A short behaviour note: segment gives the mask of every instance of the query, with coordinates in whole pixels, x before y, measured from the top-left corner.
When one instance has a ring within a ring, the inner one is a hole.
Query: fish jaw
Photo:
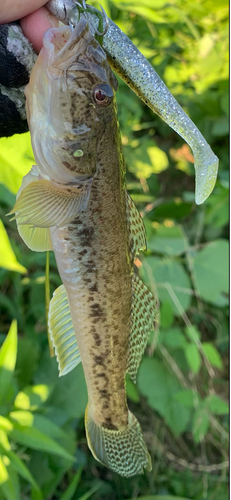
[[[34,154],[40,174],[44,178],[63,185],[72,185],[79,182],[80,175],[93,176],[96,170],[96,157],[97,143],[103,129],[103,123],[110,118],[110,110],[98,110],[95,100],[95,88],[102,84],[110,89],[110,98],[112,102],[117,86],[117,82],[108,64],[105,53],[91,32],[86,21],[82,19],[74,29],[65,26],[60,28],[52,28],[44,34],[44,46],[39,55],[32,72],[30,81],[26,89],[26,107]]]

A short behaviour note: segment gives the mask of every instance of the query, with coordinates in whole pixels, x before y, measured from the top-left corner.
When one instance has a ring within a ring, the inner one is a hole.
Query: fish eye
[[[93,96],[95,101],[98,106],[108,106],[112,100],[114,96],[114,94],[112,88],[107,84],[102,84],[94,87],[93,92]]]

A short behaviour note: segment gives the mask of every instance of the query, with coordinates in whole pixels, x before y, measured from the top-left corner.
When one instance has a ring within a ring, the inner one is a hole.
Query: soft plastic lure
[[[200,204],[204,202],[213,190],[216,181],[218,166],[218,159],[214,154],[206,141],[198,129],[178,103],[158,75],[154,69],[136,47],[130,40],[113,21],[108,19],[109,26],[107,31],[103,38],[103,47],[108,57],[109,63],[114,70],[148,106],[184,139],[192,149],[194,157],[194,164],[196,176],[195,197],[196,203]],[[77,3],[71,0],[50,0],[46,5],[51,12],[64,23],[70,23],[75,24],[78,20],[80,15]],[[90,7],[87,15],[90,23],[97,29],[98,23],[98,19],[93,13],[94,9],[99,14],[98,10]]]

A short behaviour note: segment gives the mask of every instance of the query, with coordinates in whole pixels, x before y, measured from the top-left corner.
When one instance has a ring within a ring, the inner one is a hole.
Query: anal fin
[[[59,367],[59,375],[61,376],[66,374],[81,362],[81,360],[75,335],[72,322],[68,300],[66,291],[63,284],[56,289],[50,302],[48,317],[48,327],[49,331],[48,333],[50,338],[53,343]]]
[[[126,191],[126,208],[130,234],[130,250],[133,261],[138,253],[139,254],[141,250],[146,250],[146,233],[144,224],[143,220],[132,199]]]
[[[157,309],[156,302],[152,294],[143,283],[137,275],[133,274],[132,279],[132,297],[131,320],[131,327],[129,339],[129,353],[127,371],[134,382],[136,382],[136,377],[139,365],[146,347],[148,339],[153,328],[153,324],[157,314]]]

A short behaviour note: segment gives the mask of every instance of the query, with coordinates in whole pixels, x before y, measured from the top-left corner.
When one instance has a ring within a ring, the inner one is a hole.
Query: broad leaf
[[[198,252],[193,262],[193,270],[199,295],[206,301],[216,304],[222,293],[228,293],[229,281],[229,245],[227,240],[218,240],[208,244],[204,249]]]
[[[161,302],[167,302],[171,304],[173,312],[177,316],[181,316],[183,311],[187,310],[191,302],[191,293],[192,295],[191,284],[188,275],[181,264],[174,260],[168,259],[160,259],[156,257],[149,257],[149,256],[143,259],[143,265],[140,271],[141,276],[149,288],[155,293],[155,285]]]
[[[21,185],[22,177],[28,173],[34,162],[34,158],[32,149],[31,145],[30,136],[29,132],[24,134],[16,134],[9,138],[0,138],[0,161],[1,165],[0,174],[0,182],[6,186],[8,190],[15,194],[16,194],[18,190]]]
[[[1,220],[0,221],[0,239],[1,243],[0,262],[0,267],[13,271],[16,271],[23,274],[27,272],[26,268],[20,264],[17,260],[10,243],[7,233]]]
[[[180,384],[170,371],[169,372],[165,365],[153,358],[144,358],[141,364],[138,374],[138,386],[142,394],[147,397],[149,405],[163,416],[166,422],[176,436],[183,432],[186,428],[190,419],[190,410],[176,401],[175,396],[181,389]]]
[[[15,367],[17,352],[17,324],[15,320],[14,320],[11,325],[9,332],[1,348],[0,353],[0,402],[3,402],[9,388],[11,384]]]

